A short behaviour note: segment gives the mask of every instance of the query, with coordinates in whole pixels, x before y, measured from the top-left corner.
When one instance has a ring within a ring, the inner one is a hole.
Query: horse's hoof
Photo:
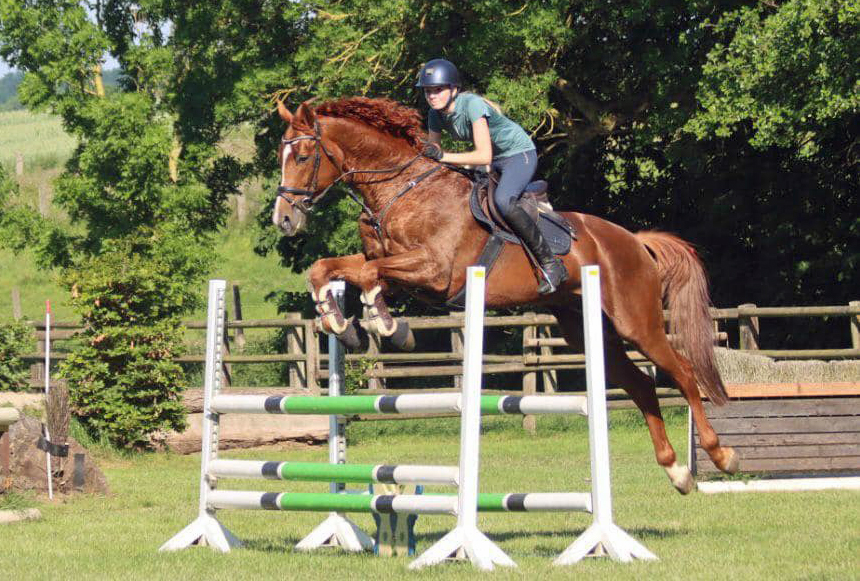
[[[360,350],[362,344],[358,330],[358,325],[353,318],[350,318],[346,328],[343,333],[338,334],[337,337],[347,350],[352,351]]]
[[[686,495],[692,492],[695,485],[695,481],[690,470],[685,466],[680,466],[674,464],[670,467],[666,468],[667,475],[673,485],[681,494]]]
[[[415,348],[415,340],[414,335],[408,324],[399,320],[394,333],[390,336],[390,340],[395,347],[402,351],[413,351]]]
[[[739,471],[740,457],[733,448],[728,447],[724,447],[725,455],[724,467],[720,467],[722,471],[729,474],[734,474]]]

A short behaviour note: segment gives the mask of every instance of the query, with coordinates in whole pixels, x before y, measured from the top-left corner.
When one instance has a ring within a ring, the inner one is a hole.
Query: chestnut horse
[[[309,270],[309,283],[324,332],[339,334],[348,343],[354,343],[352,323],[339,309],[329,288],[331,279],[342,279],[359,288],[371,330],[408,348],[415,344],[407,327],[389,314],[383,295],[399,287],[430,301],[444,302],[457,295],[465,281],[466,267],[476,262],[490,234],[474,220],[469,210],[470,180],[462,174],[419,155],[423,133],[419,112],[385,99],[352,98],[328,102],[313,109],[306,101],[293,114],[280,102],[279,115],[288,124],[278,154],[282,174],[271,220],[289,237],[305,228],[307,214],[334,183],[346,182],[364,209],[358,221],[363,253],[317,260]],[[699,387],[713,402],[725,403],[727,394],[714,362],[714,332],[708,310],[709,298],[704,268],[690,244],[673,235],[651,231],[633,233],[600,218],[586,214],[565,212],[577,235],[569,254],[562,257],[571,277],[553,295],[538,295],[536,272],[521,246],[506,243],[486,282],[486,307],[501,308],[530,304],[546,308],[554,314],[569,345],[582,348],[580,265],[597,264],[601,269],[603,309],[609,327],[605,342],[606,376],[612,384],[623,387],[642,412],[650,432],[657,461],[679,492],[688,493],[695,483],[688,467],[676,463],[676,454],[667,437],[653,381],[627,357],[623,341],[627,341],[668,375],[690,404],[702,446],[719,469],[732,474],[740,461],[732,448],[721,445],[704,412]],[[670,312],[671,342],[664,328],[663,299]]]

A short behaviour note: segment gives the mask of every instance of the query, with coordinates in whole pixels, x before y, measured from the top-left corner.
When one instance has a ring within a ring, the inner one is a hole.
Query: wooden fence
[[[738,331],[734,343],[740,351],[753,352],[777,359],[860,359],[860,301],[853,301],[846,306],[760,307],[748,304],[726,309],[711,309],[719,344],[729,345],[728,321],[736,322]],[[288,366],[289,385],[283,387],[291,390],[306,389],[313,393],[320,393],[328,376],[327,366],[328,358],[322,347],[325,343],[315,329],[314,320],[304,319],[297,313],[288,313],[283,319],[241,320],[241,302],[238,297],[238,289],[234,286],[234,319],[228,322],[226,333],[231,334],[232,352],[224,356],[225,366],[282,362]],[[548,394],[558,389],[558,371],[584,368],[584,355],[576,353],[556,353],[557,349],[565,346],[564,339],[552,335],[557,320],[549,314],[527,313],[519,315],[485,317],[485,327],[522,328],[521,352],[514,354],[484,354],[484,374],[514,374],[519,378],[510,384],[511,390],[528,394],[537,392],[541,384]],[[447,331],[450,337],[449,350],[440,352],[387,352],[371,337],[367,352],[347,354],[347,364],[361,362],[370,392],[385,390],[390,379],[409,378],[452,378],[452,388],[459,388],[463,342],[462,334],[464,321],[462,313],[452,313],[446,316],[404,318],[419,337],[426,330]],[[761,319],[787,317],[829,317],[848,318],[847,333],[852,348],[834,349],[763,349],[759,344]],[[244,354],[244,331],[250,329],[284,330],[286,337],[283,352],[267,354]],[[39,351],[24,357],[33,363],[30,383],[35,387],[43,385],[44,323],[35,323]],[[53,322],[51,341],[69,339],[80,329],[77,323]],[[203,363],[203,354],[176,357],[178,363]],[[650,367],[650,363],[638,352],[630,350],[629,354],[639,366]],[[188,329],[205,329],[205,321],[186,322]],[[63,353],[55,353],[53,360],[64,359]]]

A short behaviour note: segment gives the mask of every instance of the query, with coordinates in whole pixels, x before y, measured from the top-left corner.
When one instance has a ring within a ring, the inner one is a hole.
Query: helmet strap
[[[453,85],[449,85],[451,90],[451,94],[447,102],[443,108],[443,112],[447,113],[449,108],[451,104],[459,93],[459,88]]]

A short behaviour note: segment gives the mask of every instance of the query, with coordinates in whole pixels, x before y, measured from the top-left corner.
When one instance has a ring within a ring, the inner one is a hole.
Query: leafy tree
[[[6,232],[18,232],[4,243],[13,247],[33,246],[45,265],[59,266],[85,324],[84,345],[62,369],[69,381],[70,395],[87,429],[117,445],[146,446],[150,434],[185,425],[177,391],[179,368],[170,360],[181,346],[179,317],[197,306],[202,279],[213,258],[209,234],[224,223],[226,195],[232,191],[234,167],[227,163],[198,159],[193,167],[178,160],[181,148],[174,136],[175,115],[168,105],[169,50],[163,43],[159,20],[137,3],[118,1],[96,2],[37,0],[25,3],[0,0],[0,55],[26,73],[18,93],[29,108],[50,110],[61,114],[65,129],[78,137],[79,145],[56,184],[55,202],[64,208],[75,225],[70,230],[46,223],[25,208],[8,208],[3,217]],[[122,63],[126,74],[118,91],[105,91],[101,68],[104,54],[109,52]]]

